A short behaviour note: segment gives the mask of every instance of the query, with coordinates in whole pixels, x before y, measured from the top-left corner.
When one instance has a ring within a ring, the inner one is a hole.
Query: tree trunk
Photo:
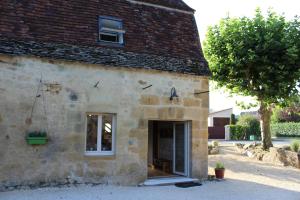
[[[267,103],[261,102],[259,111],[260,115],[260,116],[261,134],[263,146],[264,149],[266,150],[273,146],[272,142],[270,126],[270,122],[272,113],[272,109],[266,104]]]

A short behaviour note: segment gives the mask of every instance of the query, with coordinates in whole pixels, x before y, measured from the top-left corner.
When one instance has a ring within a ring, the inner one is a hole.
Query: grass
[[[294,140],[291,144],[290,146],[292,151],[297,152],[299,152],[300,148],[300,144],[299,140]]]

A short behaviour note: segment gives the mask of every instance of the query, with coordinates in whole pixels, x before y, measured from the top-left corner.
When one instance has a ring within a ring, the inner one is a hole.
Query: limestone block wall
[[[204,77],[142,69],[138,70],[123,68],[50,60],[31,57],[13,57],[0,55],[0,188],[17,185],[30,185],[53,182],[62,183],[69,181],[131,185],[137,184],[147,179],[148,120],[168,120],[191,121],[191,177],[205,178],[207,174],[207,140],[208,94],[193,94],[196,92],[208,90],[208,79]],[[97,156],[88,156],[84,154],[85,144],[86,116],[87,112],[100,113],[115,113],[117,117],[116,138],[116,152],[114,156],[105,157]],[[49,142],[45,145],[39,146],[31,146],[26,143],[25,138],[27,131],[43,129],[48,125]],[[32,118],[29,120],[38,85],[42,76],[45,105],[41,98],[37,98]],[[172,86],[176,88],[179,97],[171,102],[169,99]],[[142,89],[150,85],[153,87]],[[46,110],[46,116],[44,112],[44,106]]]

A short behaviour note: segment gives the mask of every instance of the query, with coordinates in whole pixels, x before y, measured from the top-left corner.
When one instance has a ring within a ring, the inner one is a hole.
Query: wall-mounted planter
[[[48,140],[47,135],[45,132],[32,132],[27,135],[26,140],[29,145],[42,145],[46,144]]]

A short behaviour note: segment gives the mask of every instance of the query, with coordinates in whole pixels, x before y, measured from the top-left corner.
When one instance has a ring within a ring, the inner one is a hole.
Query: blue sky
[[[224,17],[228,14],[233,17],[246,16],[251,17],[254,13],[256,8],[260,7],[265,14],[269,7],[278,13],[283,13],[289,19],[293,18],[296,15],[300,15],[300,0],[184,0],[188,5],[196,10],[195,15],[199,31],[201,41],[205,40],[205,34],[208,26],[218,23],[220,19]],[[231,97],[227,92],[220,90],[216,90],[210,87],[210,109],[214,111],[234,107],[234,113],[239,114],[240,110],[236,105],[236,101],[241,102],[252,102],[251,98],[247,97],[235,96]]]

